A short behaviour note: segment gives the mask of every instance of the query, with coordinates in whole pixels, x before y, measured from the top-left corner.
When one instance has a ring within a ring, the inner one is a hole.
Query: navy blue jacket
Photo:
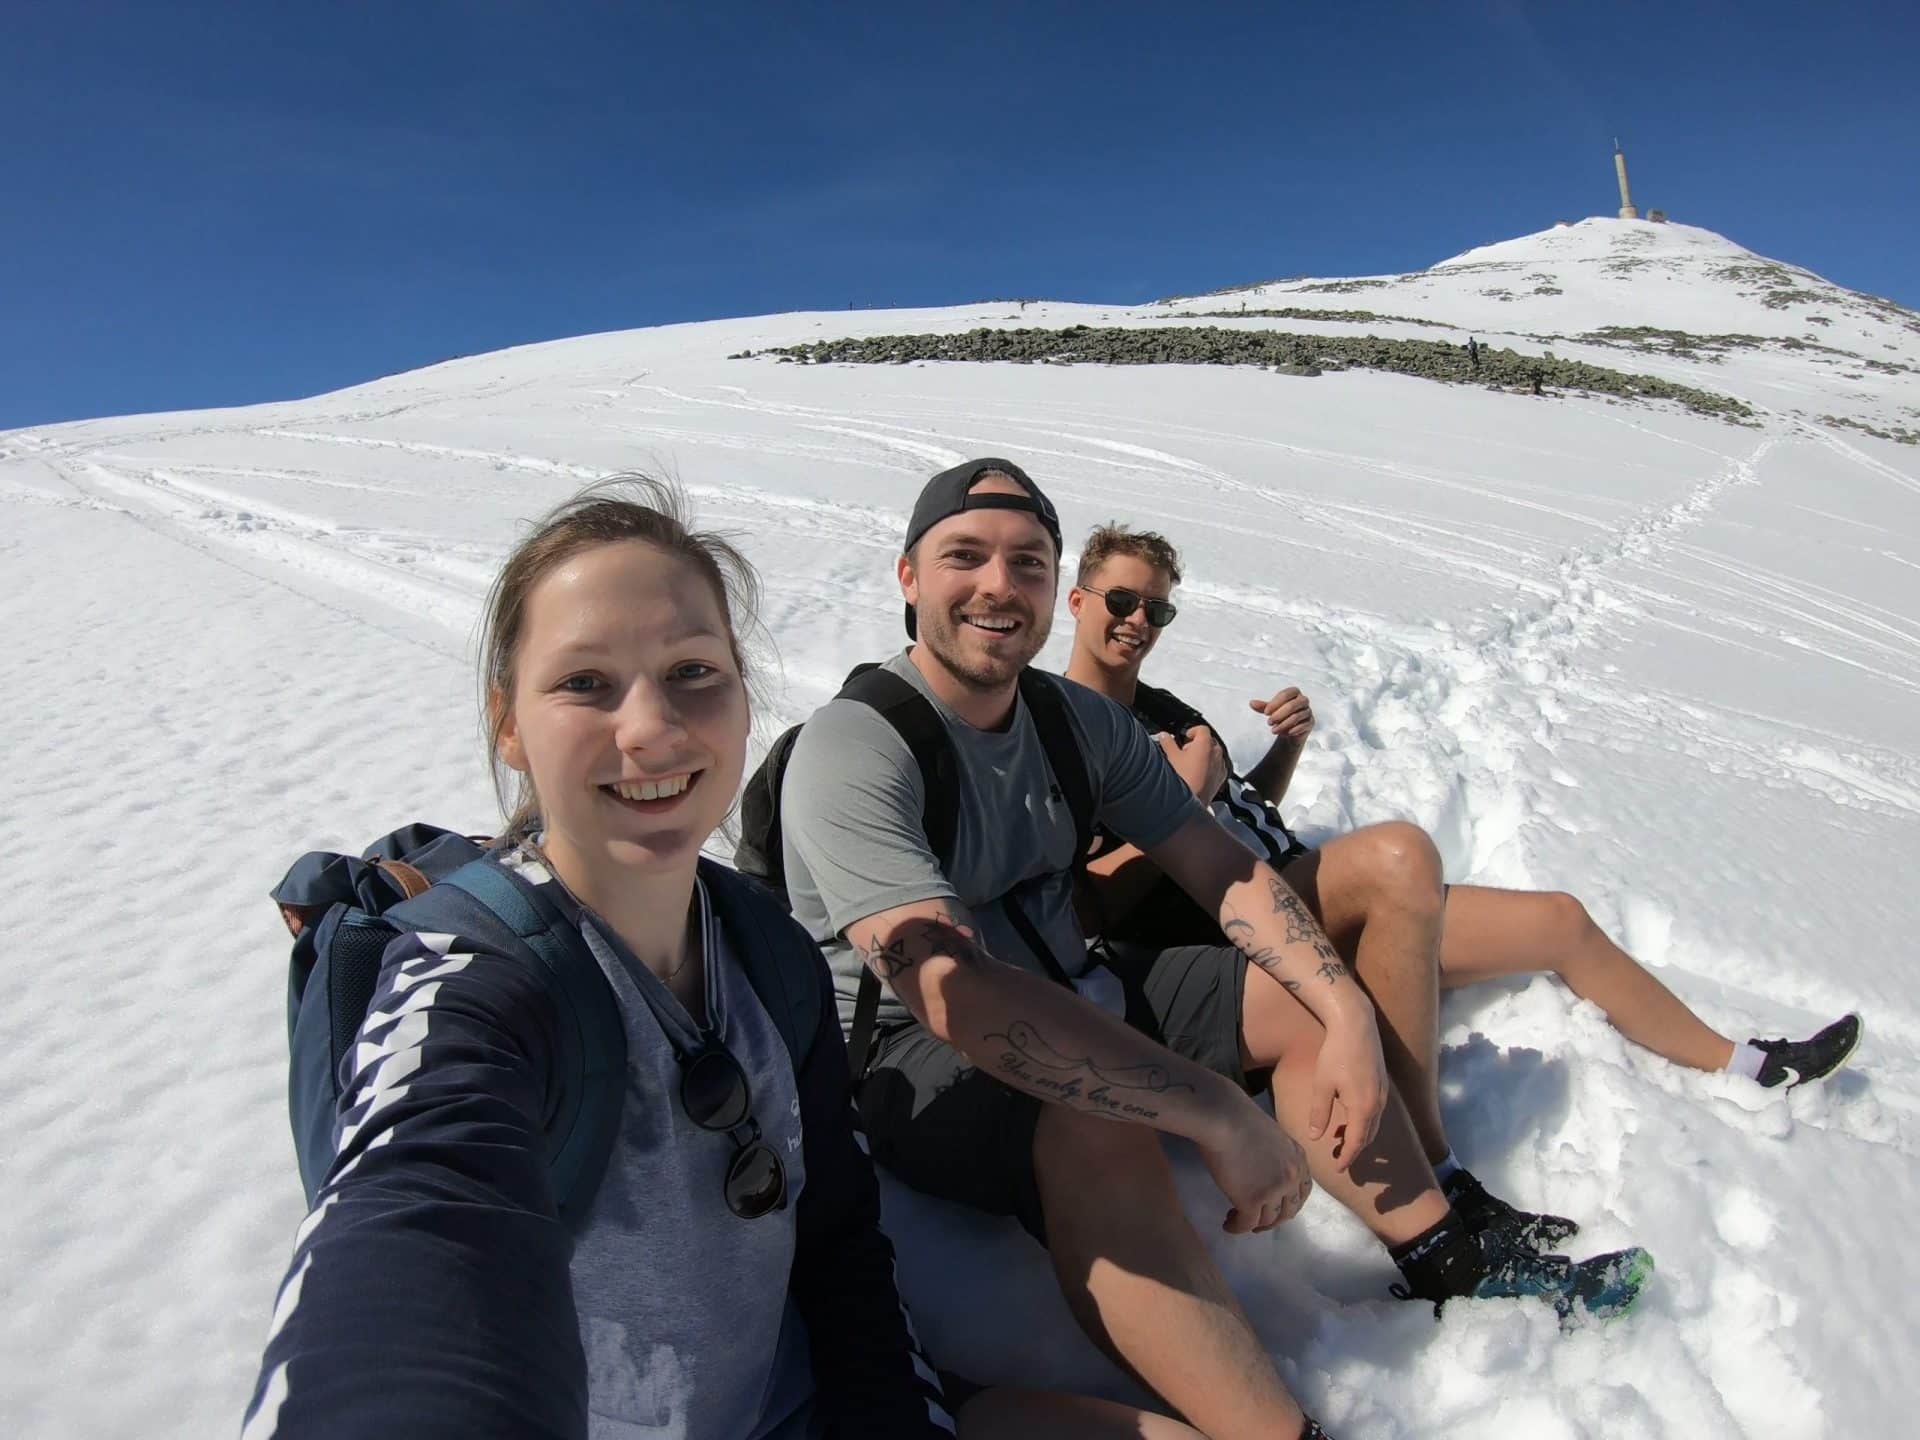
[[[363,1038],[379,1033],[389,1057],[378,1077],[345,1075],[336,1161],[300,1234],[275,1313],[244,1437],[573,1437],[587,1435],[586,1369],[570,1285],[571,1234],[557,1212],[542,1146],[543,1117],[552,1114],[557,1027],[562,1017],[536,968],[486,945],[451,935],[405,934],[388,949]],[[703,861],[718,916],[744,904],[783,953],[792,936],[800,981],[818,990],[813,1038],[797,1071],[807,1182],[796,1203],[796,1251],[789,1289],[808,1327],[824,1433],[845,1439],[950,1436],[952,1428],[928,1365],[918,1354],[895,1286],[893,1249],[879,1226],[879,1195],[871,1163],[856,1141],[845,1054],[825,961],[801,929],[748,880]]]

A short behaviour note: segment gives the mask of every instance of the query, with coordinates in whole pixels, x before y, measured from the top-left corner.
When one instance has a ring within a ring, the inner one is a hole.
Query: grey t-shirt
[[[841,1023],[850,1027],[862,965],[842,936],[847,926],[883,910],[931,898],[956,899],[972,913],[985,948],[999,960],[1044,973],[998,902],[1018,886],[1022,907],[1069,976],[1086,968],[1085,943],[1073,911],[1071,887],[1074,835],[1072,812],[1047,763],[1044,746],[1022,699],[1004,732],[978,730],[940,701],[903,650],[884,665],[925,694],[945,723],[958,757],[959,808],[951,866],[943,868],[933,854],[923,828],[924,792],[919,767],[896,729],[872,707],[853,700],[831,700],[804,725],[790,757],[781,792],[785,874],[794,915],[825,952],[834,974]],[[1096,821],[1144,848],[1156,845],[1203,809],[1126,708],[1073,682],[1051,676],[1062,686],[1094,795]],[[889,991],[882,994],[878,1020],[884,1024],[911,1018]]]
[[[822,1433],[807,1328],[788,1290],[796,1240],[796,1202],[806,1180],[797,1084],[785,1041],[741,969],[700,885],[697,905],[705,948],[705,1000],[709,1026],[745,1072],[761,1137],[779,1153],[786,1169],[787,1206],[757,1220],[740,1220],[724,1204],[723,1181],[737,1148],[731,1136],[696,1127],[678,1099],[681,1068],[674,1051],[697,1052],[702,1032],[682,1005],[589,910],[578,911],[581,933],[615,993],[630,1053],[620,1125],[602,1181],[577,1231],[570,1272],[588,1375],[590,1440],[808,1440]],[[511,862],[535,884],[556,884],[539,861],[521,854]]]

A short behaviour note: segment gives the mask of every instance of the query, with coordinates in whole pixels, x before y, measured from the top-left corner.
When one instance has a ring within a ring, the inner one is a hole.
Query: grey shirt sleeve
[[[1064,685],[1088,743],[1088,768],[1098,790],[1095,821],[1142,849],[1149,849],[1170,837],[1192,817],[1206,812],[1154,742],[1125,707],[1071,681]]]
[[[924,828],[924,787],[917,762],[896,729],[872,707],[852,700],[835,700],[816,713],[802,729],[790,758],[782,786],[782,829],[789,875],[798,863],[809,879],[834,935],[867,916],[929,898],[957,899],[957,893],[931,849]]]

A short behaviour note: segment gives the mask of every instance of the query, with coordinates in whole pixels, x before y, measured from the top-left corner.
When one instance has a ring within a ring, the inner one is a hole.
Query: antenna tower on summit
[[[1618,214],[1619,218],[1628,219],[1639,219],[1638,211],[1632,203],[1630,196],[1626,164],[1624,156],[1616,137],[1614,157],[1619,187],[1621,204]]]

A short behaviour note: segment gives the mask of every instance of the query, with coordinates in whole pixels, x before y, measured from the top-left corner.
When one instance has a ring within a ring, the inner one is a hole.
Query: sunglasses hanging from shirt
[[[680,1099],[687,1116],[702,1129],[731,1135],[737,1150],[724,1178],[724,1198],[730,1210],[740,1219],[755,1220],[786,1206],[786,1180],[784,1166],[776,1151],[766,1142],[752,1113],[751,1090],[744,1070],[710,1031],[698,1053],[682,1057]]]
[[[1103,596],[1110,615],[1117,619],[1127,618],[1144,606],[1147,623],[1154,628],[1162,628],[1171,623],[1178,613],[1177,606],[1169,600],[1144,597],[1136,591],[1121,586],[1103,590],[1088,585],[1081,588],[1089,593]]]

